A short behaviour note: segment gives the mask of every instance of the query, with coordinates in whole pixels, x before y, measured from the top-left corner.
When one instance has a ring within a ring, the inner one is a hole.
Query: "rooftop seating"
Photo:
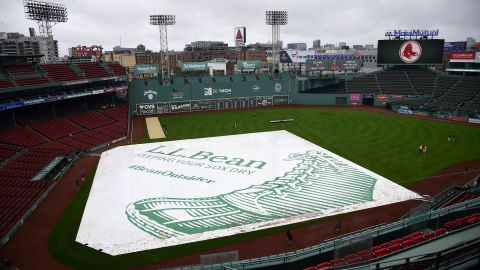
[[[35,73],[35,68],[30,64],[16,64],[14,65],[5,65],[4,68],[5,71],[11,74],[33,73]]]
[[[125,67],[124,67],[119,64],[115,63],[110,63],[112,64],[107,64],[109,68],[113,71],[114,75],[119,76],[126,75],[126,71]]]
[[[49,81],[46,77],[42,76],[39,76],[35,77],[17,78],[15,79],[18,84],[22,86],[38,84],[42,84],[49,83]]]
[[[7,79],[2,79],[4,80],[0,80],[0,88],[7,88],[14,87],[14,85],[11,81]]]
[[[103,68],[99,63],[95,62],[86,62],[84,63],[76,63],[75,65],[82,70],[87,78],[91,78],[108,77],[113,76]]]
[[[46,64],[41,66],[47,73],[48,77],[54,81],[60,82],[67,81],[79,80],[84,79],[78,75],[68,64]]]

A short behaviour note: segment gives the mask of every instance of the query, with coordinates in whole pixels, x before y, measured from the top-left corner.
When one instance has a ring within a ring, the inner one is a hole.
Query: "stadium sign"
[[[244,27],[237,27],[235,28],[234,29],[234,41],[237,47],[241,47],[245,46],[246,42],[246,28]]]
[[[475,58],[476,54],[475,52],[452,52],[449,54],[450,62],[475,62]]]
[[[284,50],[280,52],[280,63],[305,63],[309,59],[332,59],[330,60],[339,59],[360,59],[361,55],[359,52],[349,54],[335,53],[317,53],[312,50],[301,51],[293,50]]]
[[[181,64],[181,71],[184,72],[190,72],[207,71],[208,69],[208,67],[207,62],[186,62]]]
[[[260,69],[261,65],[261,61],[259,60],[249,60],[247,61],[237,61],[237,69],[242,70],[249,70]]]
[[[78,45],[77,47],[73,47],[72,49],[72,53],[74,57],[79,57],[94,56],[98,58],[99,58],[102,56],[102,52],[103,48],[101,46],[97,45],[93,45],[88,47],[86,46]]]
[[[136,106],[136,110],[137,114],[142,114],[140,115],[147,114],[155,114],[157,111],[157,105],[154,103],[150,103],[146,104],[137,104]]]
[[[402,44],[399,50],[399,55],[401,60],[406,63],[413,63],[417,61],[420,57],[422,53],[422,48],[420,44],[418,42],[414,41],[406,41],[406,42]]]
[[[396,64],[401,65],[426,65],[443,64],[444,40],[440,39],[433,39],[425,40],[419,39],[417,40],[379,40],[378,43],[377,64],[384,65],[392,65]]]
[[[156,64],[136,64],[138,65],[134,65],[132,71],[135,74],[153,74],[160,73],[159,66]]]
[[[225,88],[215,89],[211,87],[207,87],[205,88],[204,89],[204,96],[212,96],[218,94],[227,94],[227,95],[232,93],[232,89],[230,88]]]
[[[444,51],[446,52],[461,51],[465,51],[466,49],[466,41],[462,41],[460,42],[445,42],[444,47]]]
[[[76,238],[78,242],[111,255],[116,255],[206,240],[301,222],[404,201],[421,197],[417,194],[340,156],[286,131],[266,132],[121,146],[102,153]]]
[[[144,97],[146,96],[149,100],[153,100],[153,98],[157,96],[157,91],[151,90],[147,90],[146,92],[145,90],[143,95]]]
[[[390,37],[405,37],[420,36],[422,37],[427,36],[431,36],[431,37],[440,35],[439,34],[439,29],[433,30],[431,30],[411,29],[413,30],[388,30],[385,32],[385,36]]]

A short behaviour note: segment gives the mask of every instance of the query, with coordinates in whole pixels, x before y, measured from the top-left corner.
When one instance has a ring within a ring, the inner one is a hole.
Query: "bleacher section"
[[[125,136],[127,132],[127,121],[128,105],[124,104],[117,107],[98,112],[89,112],[64,118],[35,123],[28,127],[19,127],[0,132],[0,239],[4,236],[44,193],[51,185],[52,181],[30,181],[33,177],[56,157],[67,157],[79,149],[87,150]]]
[[[438,108],[442,108],[452,110],[459,108],[459,106],[464,105],[469,102],[473,100],[479,94],[480,90],[480,77],[462,77],[453,83],[453,80],[446,80],[447,86],[442,88],[446,90],[443,95],[439,96],[433,99],[428,105],[432,107]]]
[[[115,63],[110,63],[112,64],[107,64],[109,68],[113,71],[114,75],[119,76],[126,75],[126,71],[125,67],[124,67],[119,64]]]
[[[380,93],[381,91],[377,83],[376,74],[369,74],[371,75],[366,75],[366,76],[351,80],[346,82],[346,89],[347,87],[349,93]]]
[[[381,93],[387,94],[404,95],[416,95],[417,93],[410,83],[407,76],[405,71],[401,70],[389,70],[376,74],[380,85]]]
[[[480,221],[480,213],[475,213],[445,223],[442,227],[435,230],[423,231],[416,231],[407,235],[373,246],[369,249],[362,250],[339,258],[335,258],[304,269],[305,270],[310,270],[331,269],[336,267],[354,264],[375,259],[419,245],[420,245],[427,241],[433,240],[446,234],[465,227],[476,224]]]
[[[68,64],[45,64],[40,66],[47,72],[48,77],[54,81],[60,82],[67,81],[79,80],[84,79],[78,75]]]
[[[437,77],[437,74],[429,70],[423,69],[416,69],[414,70],[410,69],[405,70],[405,71],[413,86],[418,93],[421,94],[431,95],[433,92],[435,81]]]
[[[82,70],[87,78],[91,78],[108,77],[113,76],[107,72],[99,63],[95,62],[86,62],[84,63],[76,63],[76,66]]]

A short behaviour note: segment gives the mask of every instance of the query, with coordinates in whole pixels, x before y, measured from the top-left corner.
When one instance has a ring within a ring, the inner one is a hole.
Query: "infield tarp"
[[[116,255],[188,243],[273,227],[419,198],[419,195],[333,153],[286,131],[267,132],[124,146],[107,151],[102,154],[76,239],[80,243],[112,255]]]

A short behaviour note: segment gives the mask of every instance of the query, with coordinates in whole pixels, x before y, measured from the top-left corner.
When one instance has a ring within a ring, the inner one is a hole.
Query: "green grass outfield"
[[[452,164],[480,158],[480,127],[476,127],[447,122],[358,110],[310,108],[275,108],[269,109],[217,112],[160,116],[161,124],[167,126],[167,140],[174,140],[268,131],[284,129],[333,152],[406,187]],[[49,249],[53,256],[62,263],[77,269],[122,269],[180,256],[206,249],[230,244],[285,230],[283,228],[276,228],[179,246],[118,256],[110,256],[76,243],[75,239],[91,185],[90,180],[76,196],[49,239]],[[269,123],[269,120],[293,118],[295,120],[283,125]],[[426,144],[429,149],[426,154],[418,153],[419,144]],[[451,134],[456,134],[456,142],[448,142],[447,138]],[[296,225],[300,226],[319,221],[315,220]],[[136,143],[150,142],[147,138]],[[237,129],[233,126],[237,121]]]

